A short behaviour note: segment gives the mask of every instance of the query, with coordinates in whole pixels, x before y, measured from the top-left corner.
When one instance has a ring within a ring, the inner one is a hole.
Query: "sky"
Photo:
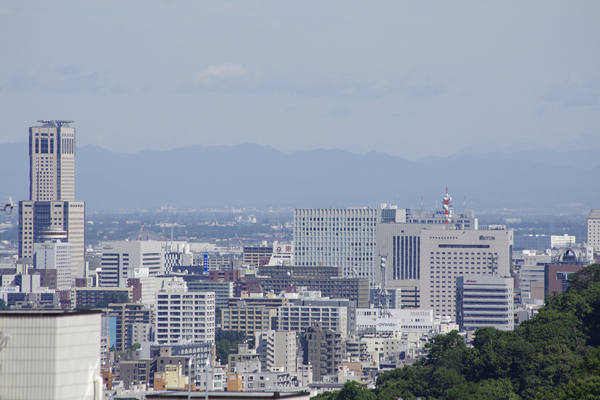
[[[190,145],[232,145],[249,142],[270,145],[286,153],[322,148],[339,148],[358,153],[378,151],[413,160],[428,155],[447,156],[473,144],[493,142],[504,146],[525,143],[554,147],[587,133],[600,134],[600,2],[596,1],[368,1],[139,1],[15,1],[0,1],[0,144],[27,141],[27,128],[40,119],[71,119],[77,129],[78,146],[94,144],[113,151],[138,152],[147,149],[163,150]]]

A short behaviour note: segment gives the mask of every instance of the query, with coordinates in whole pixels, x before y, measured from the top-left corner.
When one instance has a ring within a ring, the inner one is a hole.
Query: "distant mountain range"
[[[433,208],[436,200],[440,201],[447,186],[454,197],[455,209],[462,210],[462,196],[466,197],[467,208],[482,212],[505,208],[558,212],[573,207],[600,208],[600,135],[585,135],[558,148],[536,148],[526,145],[504,148],[489,144],[468,148],[450,157],[427,157],[415,162],[375,151],[362,155],[340,150],[319,150],[299,152],[287,155],[269,146],[250,144],[204,147],[199,145],[164,151],[144,151],[134,154],[117,153],[91,145],[78,148],[76,159],[76,198],[87,202],[89,211],[149,209],[168,206],[184,209],[231,206],[254,206],[325,207],[369,206],[377,207],[382,203],[396,204],[400,207],[420,208],[423,195],[426,209]],[[26,143],[0,144],[0,198],[12,196],[15,201],[28,198],[28,151]]]

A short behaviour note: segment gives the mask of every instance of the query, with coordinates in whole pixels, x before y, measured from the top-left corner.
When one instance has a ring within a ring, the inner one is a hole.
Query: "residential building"
[[[134,343],[142,343],[133,340],[134,334],[133,330],[133,325],[140,324],[151,325],[155,323],[154,310],[150,308],[146,308],[143,304],[127,303],[110,303],[107,308],[109,316],[116,318],[116,329],[115,346],[118,351],[124,351],[131,347]],[[139,336],[139,332],[136,332],[136,336]]]
[[[243,264],[252,266],[257,267],[268,264],[273,253],[273,246],[264,244],[259,246],[243,246]]]
[[[259,331],[265,331],[277,329],[277,309],[270,308],[263,306],[252,306],[246,305],[242,300],[236,307],[231,307],[222,310],[222,330],[236,330],[245,332],[249,336]]]
[[[99,280],[99,286],[104,287],[127,287],[127,278],[134,278],[136,269],[148,269],[148,276],[157,276],[164,272],[163,255],[161,242],[157,241],[120,241],[116,242],[102,242],[102,255],[101,268]]]
[[[469,331],[484,327],[494,327],[499,330],[508,331],[514,329],[514,279],[509,276],[464,275],[456,277],[456,321],[462,331],[469,330]]]
[[[431,230],[421,230],[420,241],[421,277],[420,289],[422,294],[420,304],[423,309],[432,309],[435,315],[448,316],[452,318],[456,317],[456,278],[463,275],[466,279],[470,276],[493,275],[505,276],[509,275],[512,257],[512,250],[513,234],[512,230],[492,230],[483,232],[474,230]]]
[[[322,328],[341,333],[343,338],[347,337],[348,330],[347,326],[348,322],[348,307],[312,306],[292,306],[279,307],[278,329],[282,331],[287,331],[302,332],[317,323],[321,324]]]
[[[125,288],[118,288],[78,287],[73,287],[71,290],[71,305],[73,308],[78,307],[98,307],[100,302],[107,301],[109,295],[122,293],[126,294],[129,300],[133,301],[133,288],[129,287]]]
[[[183,276],[187,283],[188,291],[193,292],[202,292],[209,291],[215,293],[215,306],[221,309],[228,307],[228,300],[234,296],[234,283],[225,281],[217,281],[195,280],[189,279],[190,275]]]
[[[159,344],[177,344],[184,340],[196,342],[214,343],[215,337],[215,292],[188,292],[186,287],[182,288],[177,286],[173,289],[167,284],[156,295],[156,308],[157,312],[156,323],[156,339]],[[186,284],[182,281],[178,283]]]
[[[323,329],[320,323],[316,324],[308,328],[303,336],[303,365],[312,365],[313,369],[313,377],[314,381],[321,381],[324,376],[336,374],[337,369],[345,358],[346,354],[345,343],[340,332],[336,332],[328,329]]]
[[[25,311],[21,310],[0,311],[0,331],[10,335],[6,346],[0,352],[0,364],[2,368],[0,375],[0,391],[4,399],[26,399],[95,400],[97,394],[102,392],[102,379],[100,375],[101,329],[101,312],[96,310],[74,311],[44,310]]]
[[[303,311],[306,307],[315,308],[315,314],[316,319],[318,313],[316,309],[317,308],[345,307],[347,310],[345,320],[346,318],[346,330],[344,335],[351,336],[356,333],[356,301],[347,299],[320,297],[312,297],[308,298],[303,298],[291,299],[289,306],[292,307],[300,307]],[[324,322],[323,327],[335,330],[332,325],[328,327]],[[335,322],[331,318],[329,322]],[[327,313],[324,309],[323,313]],[[283,329],[280,325],[279,329]]]
[[[290,299],[285,297],[277,297],[271,292],[265,294],[261,293],[244,297],[238,298],[230,297],[228,300],[227,307],[234,307],[238,305],[242,301],[248,306],[262,306],[273,309],[277,309],[281,306],[289,305]]]
[[[595,252],[600,252],[600,209],[592,209],[587,219],[587,244],[593,247]]]
[[[277,265],[274,266],[268,265],[266,266],[262,266],[257,269],[260,276],[271,277],[273,278],[278,277],[300,276],[304,277],[329,278],[343,278],[343,271],[341,266],[299,266]]]
[[[355,301],[358,307],[365,308],[369,307],[369,284],[367,279],[363,278],[336,278],[309,276],[305,277],[301,276],[281,276],[283,277],[266,278],[260,277],[258,282],[265,291],[273,291],[277,293],[285,292],[287,287],[292,286],[305,287],[310,291],[320,291],[323,297],[338,298],[343,298]]]
[[[269,330],[255,333],[255,340],[256,352],[265,355],[264,366],[263,371],[275,371],[295,373],[297,369],[297,341],[295,332],[289,332]]]

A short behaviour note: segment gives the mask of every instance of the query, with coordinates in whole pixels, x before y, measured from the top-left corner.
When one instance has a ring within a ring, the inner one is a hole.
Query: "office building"
[[[59,291],[70,291],[72,284],[72,268],[71,243],[65,242],[60,242],[67,239],[67,231],[51,230],[42,234],[41,239],[44,243],[34,243],[34,251],[33,262],[35,270],[51,270],[55,271],[56,282],[53,288]]]
[[[388,309],[389,315],[385,317],[380,309],[368,308],[370,309],[356,309],[356,329],[358,333],[373,332],[391,332],[395,331],[408,332],[428,332],[434,330],[434,316],[432,310],[414,309]]]
[[[593,247],[595,252],[600,252],[600,209],[592,209],[587,219],[587,241],[588,245]]]
[[[79,311],[37,310],[33,311],[0,311],[0,331],[10,335],[6,346],[0,352],[0,392],[3,399],[56,400],[95,400],[97,395],[102,393],[102,382],[100,374],[101,312],[92,310]]]
[[[54,228],[67,231],[67,241],[72,244],[72,281],[85,275],[84,245],[85,229],[85,202],[75,200],[75,129],[68,125],[74,121],[52,120],[40,120],[43,126],[29,127],[29,158],[30,162],[29,181],[29,201],[19,201],[19,219],[18,254],[20,259],[33,259],[33,244],[40,242],[39,237],[41,232]]]
[[[420,305],[422,309],[432,309],[435,315],[447,316],[452,318],[456,317],[456,277],[461,276],[471,276],[492,275],[503,276],[510,275],[510,270],[512,255],[513,234],[512,230],[495,230],[487,231],[465,230],[422,230],[420,237],[421,280],[420,287],[421,294]]]
[[[157,241],[121,241],[117,242],[102,242],[102,254],[101,269],[99,279],[99,285],[102,287],[127,287],[127,278],[133,278],[137,270],[147,269],[148,276],[156,276],[164,272],[164,262],[161,242]]]
[[[582,264],[577,264],[571,265],[564,263],[566,264],[553,264],[545,265],[544,276],[545,288],[544,292],[546,297],[554,294],[552,293],[564,294],[568,288],[571,275],[581,270],[586,265]]]
[[[346,357],[345,343],[341,333],[322,328],[321,323],[317,323],[313,326],[309,327],[303,337],[303,365],[312,365],[313,369],[313,378],[315,382],[321,381],[324,376],[336,374],[338,368]]]
[[[507,331],[514,329],[514,280],[511,276],[506,277],[479,275],[456,276],[456,320],[462,332],[466,330],[470,331],[484,327],[493,327],[500,330]]]
[[[517,264],[519,283],[518,287],[523,301],[527,299],[536,299],[543,300],[545,296],[543,288],[545,279],[545,266],[551,262],[551,256],[546,254],[523,254],[521,257],[515,256],[515,259],[519,261]]]
[[[529,235],[519,235],[514,237],[514,250],[530,250],[545,251],[549,249],[553,249],[572,245],[576,243],[576,237],[565,234],[561,236],[560,235],[527,234]]]
[[[66,242],[71,243],[71,254],[72,264],[71,268],[72,282],[77,277],[83,277],[85,270],[85,201],[19,201],[19,217],[18,251],[19,259],[26,259],[32,261],[34,254],[34,244],[43,242],[49,238],[48,234],[54,231],[66,231]]]
[[[29,128],[30,181],[30,201],[75,201],[75,128],[68,126],[74,121],[46,120],[40,120],[44,125]]]
[[[195,342],[213,343],[215,339],[215,292],[188,292],[186,287],[173,287],[167,284],[156,295],[156,339],[159,344],[179,344],[184,340]]]
[[[380,210],[366,207],[353,207],[345,209],[294,209],[294,255],[295,263],[300,266],[342,266],[343,277],[358,277],[366,279],[370,286],[376,286],[379,261],[376,252],[376,243],[377,223]]]

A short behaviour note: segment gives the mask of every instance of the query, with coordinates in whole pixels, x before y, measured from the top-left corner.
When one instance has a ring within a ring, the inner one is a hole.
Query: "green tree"
[[[0,299],[0,310],[8,310],[9,308],[9,306],[7,304],[4,299]]]
[[[215,335],[216,348],[216,352],[217,358],[221,360],[223,363],[227,363],[228,355],[236,352],[238,344],[243,343],[246,339],[246,334],[242,331],[237,331],[221,330]]]

